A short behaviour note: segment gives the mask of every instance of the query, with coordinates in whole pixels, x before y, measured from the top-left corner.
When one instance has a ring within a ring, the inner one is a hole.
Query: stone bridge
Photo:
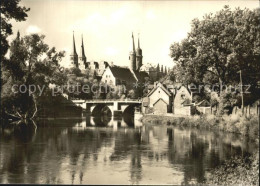
[[[90,114],[93,116],[98,116],[104,109],[105,108],[110,110],[112,116],[116,115],[120,115],[126,113],[126,112],[133,113],[136,106],[141,106],[141,100],[137,99],[126,99],[122,100],[110,99],[101,99],[99,100],[72,100],[72,101],[75,105],[81,107],[84,111],[85,109],[86,113]]]

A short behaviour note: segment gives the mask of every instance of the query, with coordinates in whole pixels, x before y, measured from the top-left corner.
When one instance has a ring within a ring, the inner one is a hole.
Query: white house
[[[189,90],[189,89],[182,85],[179,88],[176,92],[173,105],[173,113],[175,114],[186,115],[190,115],[194,114],[192,112],[193,107],[192,100],[192,96],[190,91]]]
[[[105,70],[102,76],[101,81],[102,82],[108,84],[112,86],[125,85],[127,89],[133,89],[134,83],[136,83],[138,80],[134,73],[130,69],[126,67],[112,66],[108,66]]]
[[[167,113],[171,111],[172,101],[172,94],[165,88],[163,84],[159,83],[155,83],[155,85],[153,89],[148,93],[146,98],[143,99],[143,108],[142,108],[144,113],[150,113],[148,112],[159,113]]]

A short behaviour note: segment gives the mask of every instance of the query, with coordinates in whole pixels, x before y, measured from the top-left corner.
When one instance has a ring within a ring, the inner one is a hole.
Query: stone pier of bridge
[[[103,108],[108,107],[111,112],[112,116],[116,116],[121,115],[128,109],[133,109],[137,106],[141,106],[141,100],[129,100],[125,99],[127,100],[73,100],[73,102],[76,106],[80,106],[87,114],[92,115],[97,115],[101,112]]]

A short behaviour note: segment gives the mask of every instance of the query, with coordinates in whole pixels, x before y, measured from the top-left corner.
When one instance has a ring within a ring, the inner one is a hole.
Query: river
[[[37,129],[33,126],[9,127],[2,127],[0,130],[0,183],[63,184],[177,184],[202,183],[205,179],[211,169],[217,166],[226,159],[229,159],[236,155],[245,155],[252,152],[258,146],[247,140],[235,135],[218,132],[212,132],[186,128],[182,129],[168,126],[154,126],[144,125],[139,122],[135,123],[120,119],[98,118],[87,117],[82,119],[63,119],[41,120],[36,122]]]

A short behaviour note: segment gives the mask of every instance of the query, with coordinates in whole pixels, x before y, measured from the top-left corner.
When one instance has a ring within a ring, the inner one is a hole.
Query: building
[[[78,56],[76,50],[75,40],[74,35],[74,31],[73,33],[73,41],[72,52],[70,56],[70,65],[71,69],[73,67],[79,68],[78,61]]]
[[[142,112],[145,113],[149,113],[151,112],[157,114],[161,114],[170,113],[172,109],[172,102],[173,96],[171,92],[167,90],[167,89],[163,84],[156,82],[155,81],[153,89],[151,90],[143,100],[142,107]]]
[[[114,66],[114,65],[112,66],[107,66],[102,76],[101,81],[102,82],[111,86],[114,86],[125,85],[127,89],[132,89],[135,82],[136,83],[138,80],[133,71],[126,67]]]
[[[83,73],[85,70],[89,70],[90,74],[90,75],[94,75],[99,79],[101,79],[101,77],[106,68],[106,67],[110,65],[107,61],[99,61],[101,62],[93,61],[87,61],[87,58],[85,54],[84,44],[83,39],[83,35],[81,45],[80,55],[78,56],[76,49],[75,39],[74,35],[74,31],[73,33],[73,43],[72,52],[70,56],[70,68],[79,68]]]
[[[140,68],[140,72],[146,72],[149,76],[151,81],[154,82],[159,80],[160,76],[159,73],[160,75],[160,71],[157,70],[157,67],[156,67],[149,63],[146,64],[141,66],[143,67]]]
[[[192,115],[194,111],[195,112],[194,108],[194,104],[192,102],[192,97],[191,93],[189,89],[183,85],[182,85],[178,88],[177,89],[174,97],[173,108],[173,114],[184,115]]]
[[[98,80],[107,81],[106,76],[108,74],[105,74],[104,78],[103,75],[109,65],[110,67],[114,66],[112,69],[117,69],[114,71],[123,71],[119,74],[123,74],[125,71],[126,73],[125,67],[120,68],[117,66],[115,66],[111,63],[109,63],[106,61],[96,62],[98,61],[87,61],[87,57],[85,53],[84,43],[83,40],[83,35],[81,38],[81,48],[79,56],[78,53],[77,55],[75,40],[74,33],[73,31],[73,41],[72,52],[70,56],[70,68],[79,68],[84,74],[84,71],[88,72],[91,76],[95,76]],[[135,42],[133,32],[132,35],[132,48],[129,54],[129,69],[131,73],[135,76],[138,82],[144,82],[144,78],[146,77],[150,77],[150,80],[155,81],[159,80],[162,76],[166,74],[163,67],[159,68],[159,63],[157,68],[149,64],[143,65],[143,57],[142,50],[140,44],[140,39],[138,36],[138,45],[136,49],[135,44]],[[119,83],[122,79],[123,82],[125,78],[119,77],[121,78],[115,77]],[[111,70],[112,68],[108,69],[106,73],[108,73],[109,74]],[[119,84],[116,82],[112,84]],[[131,74],[128,71],[127,74]]]
[[[196,110],[200,112],[198,113],[207,114],[211,114],[211,106],[210,102],[206,100],[202,100],[202,101],[196,104]]]
[[[208,104],[204,101],[196,105],[192,102],[192,94],[188,87],[178,83],[173,84],[175,85],[170,85],[166,86],[161,83],[155,82],[154,85],[147,86],[149,91],[146,97],[143,98],[142,105],[142,112],[145,113],[163,114],[168,113],[172,113],[178,115],[192,115],[196,113],[197,111],[201,111],[201,113],[208,113]]]

